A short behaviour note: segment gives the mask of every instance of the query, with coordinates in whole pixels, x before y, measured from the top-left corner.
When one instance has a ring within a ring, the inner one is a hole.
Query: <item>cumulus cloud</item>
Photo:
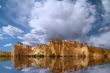
[[[28,25],[33,29],[30,31],[31,32],[17,38],[24,40],[23,41],[23,43],[28,44],[33,44],[39,42],[44,42],[54,38],[63,39],[68,39],[70,40],[82,38],[86,37],[87,39],[87,36],[86,36],[91,29],[93,24],[95,21],[96,20],[95,15],[96,13],[95,6],[87,2],[87,0],[79,0],[75,1],[67,0],[60,0],[62,1],[56,0],[44,0],[40,1],[35,1],[33,5],[33,8],[29,11],[31,11],[30,14],[28,21]]]
[[[1,30],[8,35],[12,37],[19,36],[24,32],[20,29],[11,25],[7,25],[9,26],[3,26]]]
[[[90,3],[87,2],[87,0],[78,0],[74,1],[68,0],[64,0],[60,1],[56,0],[47,0],[44,2],[38,2],[38,1],[34,3],[34,5],[31,11],[31,15],[29,20],[28,23],[31,28],[32,26],[32,31],[35,30],[33,34],[37,36],[36,38],[38,40],[41,35],[45,40],[46,38],[46,40],[54,38],[67,39],[76,39],[84,36],[88,34],[87,33],[91,30],[92,26],[92,25],[95,21],[96,20],[95,17],[95,6],[90,4]]]
[[[108,25],[110,25],[110,20],[110,0],[102,0],[98,3],[101,3],[102,1],[101,8],[100,7],[100,6],[97,6],[101,4],[94,5],[96,4],[91,4],[92,1],[90,0],[22,0],[17,1],[15,0],[11,0],[13,1],[8,0],[6,6],[7,10],[9,10],[9,14],[8,12],[9,17],[13,18],[17,21],[21,23],[28,24],[25,26],[28,26],[33,29],[28,33],[27,33],[22,36],[18,36],[18,38],[22,40],[23,43],[28,44],[33,44],[47,41],[53,38],[63,39],[70,40],[75,40],[82,41],[80,40],[88,41],[88,38],[89,40],[89,42],[94,43],[92,44],[99,46],[101,45],[106,46],[106,47],[110,45],[106,43],[109,38],[108,36],[110,29]],[[94,24],[98,18],[97,16],[101,17],[100,16],[104,19],[101,24],[99,29],[96,30],[100,30],[96,33],[100,34],[99,33],[101,34],[97,36],[97,35],[92,34],[92,36],[90,36],[90,40],[88,34],[92,29],[93,26],[97,26],[97,24]],[[105,10],[105,13],[100,14],[100,10],[102,8],[105,8],[101,10]],[[103,40],[105,37],[106,37],[106,40]],[[97,40],[97,43],[95,43],[95,40]],[[97,8],[98,7],[99,7],[99,9],[98,11]],[[12,36],[14,35],[9,35]],[[104,42],[99,42],[102,41]]]
[[[11,47],[12,45],[10,42],[9,44],[5,44],[4,47]]]

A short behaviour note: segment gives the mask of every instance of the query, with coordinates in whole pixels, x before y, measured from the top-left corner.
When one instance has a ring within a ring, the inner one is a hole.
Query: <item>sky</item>
[[[110,48],[110,0],[0,0],[0,51],[11,51],[13,47],[17,42],[21,42],[24,44],[33,46],[38,43],[43,43],[47,42],[52,39],[53,39],[74,40],[83,43],[87,43],[92,46],[104,48]]]

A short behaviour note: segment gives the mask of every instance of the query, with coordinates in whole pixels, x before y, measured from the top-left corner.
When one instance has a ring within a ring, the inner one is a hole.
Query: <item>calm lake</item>
[[[36,57],[38,58],[21,57],[12,58],[10,57],[1,57],[0,60],[0,73],[110,73],[110,59],[102,58],[86,58],[70,57],[66,57],[54,58],[46,57],[40,58]]]

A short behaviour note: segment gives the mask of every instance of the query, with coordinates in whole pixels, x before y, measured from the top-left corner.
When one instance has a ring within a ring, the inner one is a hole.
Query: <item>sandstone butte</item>
[[[94,47],[90,47],[92,46],[87,45],[87,43],[81,43],[73,41],[59,40],[52,40],[46,44],[37,44],[33,49],[32,47],[28,45],[24,45],[21,43],[20,42],[16,44],[15,45],[12,52],[11,53],[12,56],[47,56],[62,57],[75,57],[73,56],[77,57],[75,56],[80,57],[91,57],[89,56],[94,57],[100,57],[98,56],[103,57],[110,57],[110,50],[100,48]]]

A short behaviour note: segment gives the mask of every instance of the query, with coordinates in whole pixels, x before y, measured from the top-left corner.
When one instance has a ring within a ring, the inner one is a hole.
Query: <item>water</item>
[[[36,57],[38,58],[19,57],[14,58],[8,57],[1,57],[0,60],[0,73],[110,73],[110,59],[108,58],[109,59],[105,58],[84,58],[72,57],[68,57],[52,58],[48,57],[40,58]]]

